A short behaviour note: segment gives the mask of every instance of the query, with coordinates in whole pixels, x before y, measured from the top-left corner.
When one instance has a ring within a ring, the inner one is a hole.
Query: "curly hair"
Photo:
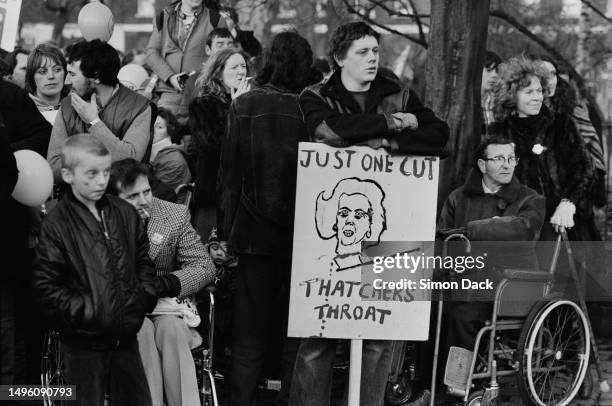
[[[524,56],[510,58],[498,66],[498,72],[500,79],[493,88],[494,105],[493,110],[495,120],[499,122],[505,121],[510,116],[516,114],[517,102],[517,92],[529,86],[533,77],[538,79],[542,87],[543,92],[546,97],[547,89],[547,74],[538,63],[529,59]]]
[[[205,94],[213,94],[225,98],[226,92],[223,82],[223,72],[227,62],[234,54],[240,54],[244,59],[247,64],[247,75],[249,70],[248,63],[248,57],[245,52],[237,48],[226,48],[212,55],[205,63],[201,73],[195,83],[195,89],[197,89],[197,95],[201,96]]]
[[[270,84],[288,91],[299,93],[308,85],[313,58],[313,52],[307,40],[294,31],[287,31],[279,33],[275,36],[270,47],[266,50],[262,66],[255,80],[256,85]]]
[[[340,68],[335,59],[344,59],[348,50],[353,42],[367,36],[374,37],[378,42],[381,36],[370,26],[364,22],[360,21],[358,22],[352,22],[341,25],[335,30],[330,40],[329,49],[329,58],[334,70],[340,70]]]
[[[368,179],[361,179],[354,177],[340,180],[331,192],[327,191],[323,191],[317,196],[316,203],[316,208],[315,223],[318,234],[323,239],[330,239],[336,237],[338,232],[337,227],[337,216],[339,200],[342,195],[346,195],[350,196],[358,194],[366,197],[370,205],[368,212],[371,230],[370,245],[378,243],[383,232],[387,229],[386,222],[386,210],[384,205],[385,193],[377,183]]]
[[[573,88],[563,79],[559,75],[561,68],[558,62],[553,58],[545,54],[527,54],[526,57],[534,62],[539,63],[548,62],[553,66],[556,72],[557,83],[555,91],[553,95],[545,100],[547,106],[551,108],[554,112],[558,112],[572,114],[577,103],[577,96]]]

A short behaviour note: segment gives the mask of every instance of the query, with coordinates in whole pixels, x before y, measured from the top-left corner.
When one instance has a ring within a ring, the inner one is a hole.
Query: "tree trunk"
[[[484,54],[486,43],[490,0],[472,0],[468,1],[446,0],[431,0],[431,23],[426,74],[426,104],[450,126],[450,139],[447,147],[450,155],[441,162],[438,204],[439,210],[451,191],[463,183],[472,164],[472,152],[480,140],[481,128],[481,99],[480,94]]]

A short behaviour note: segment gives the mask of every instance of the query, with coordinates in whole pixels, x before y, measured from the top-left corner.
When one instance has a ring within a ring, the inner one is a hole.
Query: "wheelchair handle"
[[[461,233],[454,233],[444,238],[443,252],[442,257],[446,257],[448,246],[448,242],[452,239],[460,239],[465,241],[466,243],[466,253],[470,253],[471,251],[471,243],[467,236]]]

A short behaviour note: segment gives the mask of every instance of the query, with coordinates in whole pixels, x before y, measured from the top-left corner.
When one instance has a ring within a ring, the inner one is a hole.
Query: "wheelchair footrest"
[[[446,365],[444,379],[444,384],[450,388],[455,389],[451,392],[465,392],[470,371],[472,360],[474,353],[466,349],[452,346],[450,349]]]

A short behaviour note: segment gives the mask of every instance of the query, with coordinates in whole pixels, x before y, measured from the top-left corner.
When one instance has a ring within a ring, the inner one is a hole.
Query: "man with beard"
[[[114,162],[128,157],[141,161],[148,160],[151,146],[155,107],[148,100],[120,84],[117,77],[120,67],[120,61],[117,51],[111,46],[99,40],[87,42],[79,42],[67,48],[67,58],[68,62],[66,83],[72,86],[71,94],[62,101],[59,113],[53,127],[47,158],[53,170],[55,179],[60,181],[61,147],[66,138],[74,134],[83,133],[89,134],[101,140],[111,153]]]

